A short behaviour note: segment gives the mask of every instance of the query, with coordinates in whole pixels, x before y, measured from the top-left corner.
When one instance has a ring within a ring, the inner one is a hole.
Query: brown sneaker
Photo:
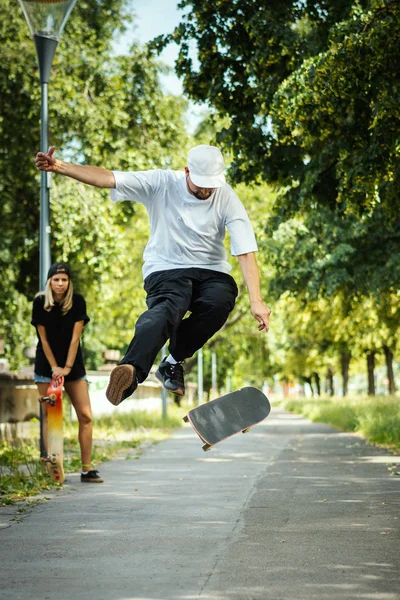
[[[114,368],[110,375],[109,384],[106,391],[106,396],[110,403],[116,406],[120,404],[125,399],[129,397],[136,389],[138,385],[135,368],[131,365],[125,363]]]
[[[101,483],[104,482],[104,479],[100,477],[98,473],[99,473],[98,470],[91,470],[86,473],[81,473],[81,482],[97,483]]]

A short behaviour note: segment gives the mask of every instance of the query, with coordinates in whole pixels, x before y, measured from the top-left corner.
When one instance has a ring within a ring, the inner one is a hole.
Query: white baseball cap
[[[217,147],[203,144],[193,147],[188,154],[188,166],[190,173],[190,178],[195,185],[202,188],[219,188],[226,184],[224,173],[225,168],[224,161],[221,151]]]

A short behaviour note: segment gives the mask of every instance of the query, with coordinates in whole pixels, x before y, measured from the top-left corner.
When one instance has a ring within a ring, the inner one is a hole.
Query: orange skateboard
[[[259,390],[253,387],[245,387],[201,405],[189,411],[184,418],[184,422],[189,422],[197,434],[204,443],[203,451],[209,450],[216,444],[240,432],[246,433],[251,427],[265,419],[269,415],[271,408],[268,398]]]
[[[56,380],[53,379],[49,384],[46,396],[38,399],[42,403],[47,403],[47,440],[45,456],[40,459],[46,463],[47,470],[49,474],[57,483],[64,483],[63,452],[63,422],[62,399],[62,389],[65,379],[61,377]]]

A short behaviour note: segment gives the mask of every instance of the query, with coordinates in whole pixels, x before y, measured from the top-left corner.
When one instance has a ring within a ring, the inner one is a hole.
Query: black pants
[[[238,291],[235,281],[230,275],[206,269],[194,268],[184,268],[157,272],[150,275],[144,280],[144,288],[147,294],[146,302],[149,309],[141,315],[136,323],[135,334],[121,363],[135,366],[139,382],[145,380],[158,353],[169,338],[169,352],[179,362],[191,356],[200,348],[223,326],[234,307]],[[183,318],[189,310],[191,314],[187,318]]]

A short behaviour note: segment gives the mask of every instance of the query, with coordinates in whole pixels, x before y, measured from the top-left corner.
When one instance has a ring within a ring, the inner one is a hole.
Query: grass
[[[6,441],[0,442],[0,506],[12,504],[16,502],[50,489],[58,485],[49,478],[43,465],[39,462],[37,444],[31,440],[17,440],[12,442]]]
[[[118,454],[125,452],[125,459],[139,458],[143,444],[156,443],[168,437],[172,431],[182,425],[182,418],[186,410],[173,404],[168,406],[167,418],[163,421],[161,412],[149,413],[145,411],[136,411],[97,418],[93,423],[94,427],[92,462],[94,466],[111,459]],[[39,460],[39,440],[16,439],[11,441],[0,441],[0,506],[9,505],[60,486],[48,476],[45,466]],[[78,440],[78,424],[66,418],[64,422],[64,473],[78,472],[81,467],[80,451]]]
[[[282,408],[303,415],[312,421],[330,424],[340,430],[357,433],[366,439],[369,443],[386,447],[396,453],[400,453],[400,398],[393,396],[377,396],[373,397],[365,396],[355,397],[333,397],[284,399],[278,402]]]

